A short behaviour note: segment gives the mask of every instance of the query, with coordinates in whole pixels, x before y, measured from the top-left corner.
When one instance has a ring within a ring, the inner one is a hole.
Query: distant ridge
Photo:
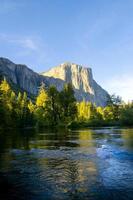
[[[59,91],[62,89],[65,83],[71,83],[74,89],[77,101],[83,101],[81,100],[90,101],[98,106],[105,106],[107,103],[109,96],[109,95],[102,87],[98,85],[94,79],[93,80],[92,70],[91,68],[87,68],[77,64],[69,62],[63,63],[60,65],[50,69],[49,71],[39,74],[35,72],[26,66],[27,65],[16,64],[10,61],[9,59],[5,58],[0,58],[0,74],[1,76],[5,76],[8,80],[10,82],[14,84],[19,88],[28,92],[29,94],[33,95],[37,95],[39,86],[43,83],[44,83],[47,88],[51,85],[55,85]]]

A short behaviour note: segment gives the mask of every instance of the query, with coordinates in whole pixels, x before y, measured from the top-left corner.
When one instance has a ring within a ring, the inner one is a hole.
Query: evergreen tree
[[[129,103],[125,105],[124,104],[120,111],[120,123],[123,125],[129,126],[133,126],[133,103]]]
[[[10,103],[11,90],[10,86],[6,80],[4,77],[4,81],[3,79],[0,85],[1,102],[1,103],[3,106],[4,113],[5,123],[7,126],[11,125],[11,101]]]
[[[3,102],[2,96],[2,92],[0,90],[0,129],[2,126],[3,128],[5,124],[6,126],[6,118],[5,113],[6,111],[5,106]]]
[[[17,112],[17,105],[16,96],[15,92],[11,91],[10,102],[10,110],[11,120],[12,126],[16,127],[17,125],[17,121],[18,117]]]
[[[60,125],[62,122],[66,127],[77,120],[78,124],[80,122],[84,122],[80,124],[84,124],[93,125],[95,126],[104,124],[111,124],[120,123],[120,121],[122,125],[133,125],[133,103],[124,104],[118,96],[111,96],[110,101],[105,108],[97,107],[91,103],[83,101],[77,104],[74,96],[74,92],[71,84],[66,84],[61,92],[58,92],[55,86],[51,86],[46,92],[44,85],[40,87],[39,93],[36,99],[36,104],[29,100],[25,92],[22,94],[19,92],[17,96],[8,83],[5,78],[1,81],[0,86],[0,127],[25,127],[34,126],[36,122],[35,120],[36,118],[38,126],[51,126]]]
[[[108,104],[108,108],[109,108],[113,115],[113,119],[111,120],[118,121],[119,120],[121,105],[122,105],[122,101],[121,97],[117,96],[114,94],[110,96],[110,100]]]
[[[59,98],[59,93],[56,88],[55,86],[50,86],[48,90],[48,114],[49,120],[52,125],[56,125],[58,124],[60,119],[60,114],[62,113],[60,113]]]
[[[73,121],[71,120],[74,120],[77,114],[77,111],[76,100],[74,96],[74,91],[71,84],[69,83],[64,85],[64,89],[60,92],[59,97],[60,104],[61,110],[61,117],[65,124],[67,124],[71,122]]]
[[[28,107],[28,100],[26,92],[24,92],[22,98],[20,94],[19,95],[18,102],[20,103],[19,107],[20,105],[20,110],[18,114],[19,114],[19,126],[22,127],[27,127],[32,126],[33,123],[32,122],[33,118],[32,120],[32,116]]]
[[[40,88],[39,93],[36,99],[36,108],[34,114],[35,112],[35,117],[37,121],[37,125],[40,126],[48,125],[48,95],[46,90],[45,89],[44,85],[42,84]]]

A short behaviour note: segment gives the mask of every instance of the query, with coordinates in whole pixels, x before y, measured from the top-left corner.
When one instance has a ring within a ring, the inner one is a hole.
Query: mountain
[[[45,81],[45,78],[40,76],[36,73],[31,70],[26,66],[25,65],[15,64],[9,60],[5,58],[0,58],[0,75],[5,76],[7,80],[11,83],[15,84],[16,85],[21,89],[27,91],[28,93],[35,94],[37,93],[37,88],[44,79]]]
[[[38,91],[39,88],[42,83],[47,87],[51,85],[55,85],[59,91],[62,89],[65,83],[72,83],[75,92],[75,96],[78,101],[82,101],[83,100],[92,102],[99,106],[105,106],[108,100],[109,96],[107,92],[99,86],[93,78],[92,72],[91,68],[86,68],[80,65],[79,65],[72,63],[64,63],[46,72],[39,74],[28,68],[26,65],[16,64],[12,62],[6,58],[0,58],[0,74],[3,78],[4,75],[10,83],[16,87],[21,90],[26,91],[31,95],[37,95]]]
[[[55,67],[48,71],[41,74],[44,76],[57,78],[65,82],[66,83],[70,83],[73,85],[75,92],[76,99],[79,101],[85,100],[86,101],[90,101],[96,104],[96,105],[105,106],[109,97],[108,93],[98,85],[94,79],[93,80],[92,70],[91,68],[87,68],[82,66],[83,65],[79,65],[72,63],[64,63],[60,65],[56,67]],[[59,89],[59,91],[62,86],[61,85],[57,85],[57,89]]]
[[[37,95],[38,91],[39,88],[42,83],[47,87],[49,87],[50,84],[55,84],[56,81],[56,84],[62,84],[62,81],[54,78],[49,77],[45,77],[35,72],[29,68],[25,65],[20,64],[16,64],[10,61],[9,59],[5,58],[0,58],[0,76],[2,77],[6,77],[6,78],[10,83],[11,84],[15,87],[22,91],[24,91],[28,92],[29,95]]]

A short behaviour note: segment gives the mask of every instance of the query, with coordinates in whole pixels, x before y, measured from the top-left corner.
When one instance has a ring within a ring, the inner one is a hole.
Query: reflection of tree
[[[4,166],[8,166],[13,168],[14,164],[10,166],[11,160],[17,160],[17,172],[14,173],[19,173],[20,167],[23,171],[27,173],[27,177],[29,182],[35,184],[35,188],[38,182],[39,185],[38,187],[45,191],[47,190],[44,186],[48,185],[50,191],[55,195],[57,195],[56,199],[60,199],[58,195],[60,195],[64,194],[73,198],[79,197],[79,195],[84,195],[91,190],[92,185],[97,184],[96,182],[98,174],[97,170],[96,159],[96,142],[95,138],[96,136],[91,130],[87,130],[76,132],[71,132],[62,130],[53,132],[49,130],[45,130],[45,132],[38,133],[34,133],[34,131],[29,131],[17,132],[5,134],[5,133],[0,135],[0,152],[8,152],[6,157],[0,157],[0,164],[2,160]],[[10,152],[10,149],[18,149],[27,150],[34,149],[33,153],[33,157],[28,155],[22,154],[18,157]],[[29,175],[35,172],[34,177],[36,180],[36,182],[32,180],[32,176]],[[17,176],[21,178],[21,173]]]
[[[93,132],[90,130],[86,130],[84,131],[80,131],[79,134],[79,141],[80,151],[82,151],[82,153],[93,154],[91,153],[95,154],[96,152],[95,145],[95,141],[93,139]]]
[[[30,141],[36,140],[36,135],[33,130],[23,130],[19,131],[15,130],[8,130],[4,131],[1,131],[0,134],[0,199],[21,199],[25,193],[27,199],[33,199],[30,197],[31,193],[30,187],[33,189],[33,185],[34,186],[35,186],[34,182],[37,184],[40,180],[34,176],[30,176],[30,175],[35,169],[38,174],[39,167],[38,163],[34,157],[30,161],[31,157],[25,152],[29,152],[27,151],[19,151],[22,150],[29,150],[30,148]],[[26,178],[28,182],[24,181],[25,174],[26,172]],[[29,187],[27,190],[27,183]],[[34,194],[34,190],[33,190],[33,194]],[[6,188],[6,193],[5,191]]]
[[[53,153],[50,157],[44,158],[39,160],[39,164],[42,170],[42,172],[46,178],[50,183],[52,185],[52,189],[56,194],[58,190],[58,192],[61,193],[68,193],[65,195],[70,195],[70,196],[75,198],[77,195],[78,199],[80,197],[78,195],[88,191],[88,186],[95,182],[96,180],[97,171],[95,163],[91,157],[89,159],[89,156],[96,153],[95,146],[92,136],[92,132],[90,131],[79,131],[81,132],[69,133],[69,137],[64,136],[59,134],[52,136],[48,136],[48,134],[45,138],[45,141],[50,139],[49,137],[54,140],[58,140],[58,145],[62,146],[66,145],[66,147],[69,147],[69,150],[64,150],[59,152],[63,154]],[[72,142],[74,142],[77,144],[74,146],[72,146]],[[44,140],[44,135],[43,138]]]
[[[93,179],[95,179],[95,176],[97,172],[96,165],[92,159],[91,159],[90,155],[96,155],[96,146],[95,142],[93,138],[93,132],[90,130],[86,130],[84,131],[80,131],[79,134],[79,140],[80,150],[81,154],[86,156],[85,159],[83,159],[79,160],[78,165],[78,179],[82,184],[85,181],[89,182]],[[87,191],[87,185],[86,187],[84,183],[83,188],[85,191],[85,187]]]
[[[121,129],[121,133],[123,140],[124,138],[124,146],[129,149],[133,149],[133,129],[123,129],[122,131]]]
[[[0,169],[7,168],[8,168],[9,164],[9,162],[12,158],[10,154],[8,152],[9,147],[11,147],[11,142],[12,144],[11,139],[11,137],[7,137],[7,135],[6,131],[0,130]]]
[[[13,158],[12,154],[10,150],[14,149],[18,149],[29,150],[30,148],[30,140],[34,138],[35,138],[34,130],[30,131],[23,130],[19,131],[15,130],[10,129],[12,130],[1,130],[0,133],[0,161],[1,165],[6,166],[9,164],[9,163]]]

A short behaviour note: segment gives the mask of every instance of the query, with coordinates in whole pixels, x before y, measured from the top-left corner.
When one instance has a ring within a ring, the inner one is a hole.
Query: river
[[[0,131],[0,200],[49,200],[119,200],[133,200],[133,129],[102,128],[104,129],[86,129],[71,131],[66,131],[62,130],[58,131],[48,130],[36,132],[34,131],[14,131],[10,130],[6,131]]]

